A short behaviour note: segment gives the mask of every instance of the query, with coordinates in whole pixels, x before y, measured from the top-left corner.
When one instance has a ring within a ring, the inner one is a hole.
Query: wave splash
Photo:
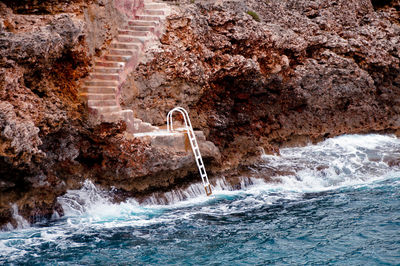
[[[400,169],[400,140],[393,136],[373,135],[346,135],[327,140],[316,145],[311,145],[304,147],[281,149],[281,156],[263,155],[262,162],[252,168],[253,175],[240,177],[240,186],[234,187],[223,177],[216,179],[213,183],[213,197],[205,196],[204,189],[201,182],[193,184],[183,190],[176,190],[159,195],[154,194],[146,199],[140,204],[133,199],[120,203],[112,203],[109,194],[95,187],[90,181],[86,181],[82,189],[71,191],[58,199],[65,211],[66,216],[75,216],[88,217],[92,220],[135,217],[139,220],[147,219],[167,210],[184,207],[203,205],[213,201],[218,201],[229,198],[249,197],[262,204],[270,204],[281,199],[293,199],[300,198],[305,193],[326,191],[344,187],[366,185],[382,179],[389,178]],[[258,176],[272,176],[272,182],[267,182]]]
[[[4,227],[0,228],[1,229],[0,231],[9,231],[15,229],[22,229],[30,227],[30,223],[19,214],[17,205],[16,204],[12,204],[14,205],[11,205],[12,209],[12,216],[15,222],[15,225],[11,224],[12,223],[7,223]]]
[[[318,235],[311,234],[309,240],[316,236],[320,244],[321,232],[325,232],[326,243],[332,243],[332,249],[336,250],[338,238],[341,244],[362,239],[352,231],[361,228],[352,226],[354,219],[365,222],[364,235],[370,229],[372,238],[376,237],[376,230],[382,230],[382,224],[387,224],[386,233],[381,235],[380,241],[392,239],[396,232],[391,221],[398,219],[398,189],[400,182],[400,140],[391,136],[369,135],[340,136],[308,147],[281,149],[281,156],[264,155],[261,162],[253,167],[252,171],[241,178],[238,186],[232,186],[224,177],[214,180],[213,197],[206,197],[201,182],[184,189],[168,192],[163,197],[151,196],[141,203],[133,199],[118,203],[112,202],[112,193],[103,191],[87,180],[81,190],[72,190],[58,199],[64,209],[66,216],[42,225],[36,225],[24,229],[0,232],[0,262],[23,264],[29,264],[36,259],[37,264],[60,261],[76,264],[87,264],[89,256],[98,259],[100,249],[106,255],[98,260],[108,263],[110,257],[115,258],[123,264],[127,262],[142,264],[148,259],[148,250],[159,250],[152,257],[158,258],[173,258],[198,258],[197,264],[201,264],[201,257],[189,253],[193,250],[204,248],[204,252],[210,252],[209,247],[219,242],[225,255],[233,256],[239,253],[235,249],[228,252],[226,248],[227,238],[234,248],[246,244],[254,244],[254,248],[265,246],[270,239],[277,241],[267,245],[280,254],[304,254],[303,250],[294,252],[310,243],[303,237],[318,228]],[[296,242],[286,242],[288,233]],[[303,229],[297,225],[307,219]],[[181,249],[173,249],[182,242]],[[343,227],[331,229],[334,224]],[[359,244],[355,242],[351,247],[357,248]],[[25,223],[21,220],[20,226],[25,228]],[[324,257],[327,252],[321,246]],[[394,246],[389,243],[388,250]],[[369,204],[370,198],[375,204]],[[264,250],[256,253],[265,254]],[[375,225],[379,228],[369,228]],[[351,241],[345,236],[351,236]]]
[[[330,139],[315,145],[299,148],[291,148],[281,149],[281,156],[275,156],[263,155],[264,162],[260,165],[262,171],[269,170],[290,173],[286,175],[275,177],[276,180],[280,180],[286,189],[288,189],[299,192],[312,192],[330,190],[345,186],[355,186],[375,181],[389,176],[400,169],[400,140],[393,136],[389,136],[370,134],[372,135],[346,135]]]

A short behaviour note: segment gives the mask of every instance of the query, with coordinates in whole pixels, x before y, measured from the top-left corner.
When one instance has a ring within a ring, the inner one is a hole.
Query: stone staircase
[[[134,133],[150,132],[160,129],[133,117],[133,110],[123,110],[120,105],[120,88],[127,77],[136,68],[147,48],[158,42],[163,30],[164,22],[166,17],[170,11],[167,4],[145,0],[143,9],[138,11],[135,16],[124,26],[118,30],[118,34],[111,43],[109,48],[105,55],[95,60],[95,64],[87,79],[85,80],[81,89],[80,96],[87,104],[89,111],[89,120],[96,122],[115,122],[121,120],[125,121],[127,125],[127,132]]]
[[[177,121],[174,124],[174,131],[170,131],[165,127],[156,127],[139,119],[135,118],[132,110],[123,110],[120,105],[121,88],[128,75],[136,68],[147,49],[158,42],[163,32],[163,22],[170,11],[168,5],[147,0],[122,0],[118,2],[122,10],[128,10],[123,8],[125,1],[130,2],[135,8],[145,3],[142,10],[135,9],[135,17],[127,22],[127,24],[118,30],[118,34],[111,43],[109,48],[103,56],[96,59],[92,70],[81,86],[80,96],[87,104],[89,115],[88,120],[93,123],[125,121],[127,125],[127,130],[123,137],[127,139],[140,139],[151,146],[155,154],[163,154],[168,155],[167,161],[164,156],[153,156],[148,162],[151,166],[149,171],[172,171],[180,169],[188,169],[193,162],[197,162],[201,150],[202,156],[219,160],[221,155],[218,149],[212,142],[208,141],[202,131],[193,132],[198,141],[197,153],[192,153],[190,139],[185,127]],[[201,161],[203,169],[205,173],[203,161]],[[164,178],[170,178],[167,174]]]

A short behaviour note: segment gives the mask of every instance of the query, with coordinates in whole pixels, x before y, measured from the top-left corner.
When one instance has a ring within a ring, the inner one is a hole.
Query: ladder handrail
[[[187,133],[195,159],[202,180],[207,196],[212,194],[211,186],[209,182],[202,157],[200,151],[194,132],[188,113],[184,108],[180,107],[174,107],[167,115],[167,131],[172,133],[173,129],[173,119],[172,114],[176,111],[182,114],[184,121]]]

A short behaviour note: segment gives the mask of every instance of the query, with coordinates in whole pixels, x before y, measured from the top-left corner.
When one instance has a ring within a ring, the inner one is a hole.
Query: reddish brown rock
[[[194,126],[205,130],[209,139],[221,149],[228,168],[252,160],[261,146],[270,152],[283,145],[302,145],[345,133],[394,132],[400,127],[400,49],[399,1],[371,2],[367,0],[337,1],[314,1],[289,0],[285,1],[225,1],[185,5],[169,19],[168,29],[162,40],[162,50],[154,54],[153,60],[141,66],[130,80],[135,87],[137,96],[126,100],[126,105],[134,107],[139,118],[158,124],[162,124],[162,113],[176,105],[190,108],[194,118]],[[256,12],[262,21],[257,21],[246,13],[250,10]]]
[[[91,56],[101,51],[116,33],[121,21],[129,10],[130,5],[114,6],[118,1],[32,1],[32,5],[11,1],[0,2],[0,185],[0,228],[9,223],[16,225],[11,216],[17,212],[30,222],[35,222],[50,217],[56,212],[61,215],[63,211],[57,202],[57,197],[65,193],[67,189],[78,189],[87,177],[107,189],[113,187],[125,197],[169,187],[178,179],[196,172],[195,163],[190,151],[177,151],[151,146],[149,142],[139,140],[125,134],[125,123],[109,124],[105,123],[92,127],[87,122],[87,107],[77,98],[81,80],[86,76],[90,67]],[[209,159],[215,156],[212,152],[204,155]],[[139,1],[124,1],[132,4]]]
[[[212,163],[211,173],[227,171],[232,183],[244,168],[239,166],[252,163],[262,150],[277,153],[282,145],[300,145],[345,133],[381,132],[386,131],[400,132],[399,100],[400,88],[400,46],[399,1],[340,0],[334,1],[312,1],[298,0],[270,1],[202,1],[196,4],[182,4],[168,20],[167,31],[153,54],[126,81],[122,93],[124,107],[132,108],[140,119],[158,125],[164,124],[166,112],[178,105],[188,108],[195,128],[204,130],[208,139],[215,143],[222,152],[222,160],[218,162],[219,153],[211,143],[202,142],[207,167]],[[69,189],[78,189],[86,178],[107,189],[114,188],[118,200],[172,189],[198,179],[197,172],[190,150],[180,150],[156,145],[154,140],[133,138],[125,133],[125,123],[88,125],[86,107],[77,97],[79,82],[87,75],[93,56],[102,54],[126,15],[112,4],[116,1],[11,1],[0,2],[0,227],[12,221],[13,206],[17,206],[19,214],[32,222],[51,217],[54,212],[63,213],[55,198]],[[257,22],[247,11],[256,12],[261,20]],[[397,158],[388,158],[388,164],[397,165]]]

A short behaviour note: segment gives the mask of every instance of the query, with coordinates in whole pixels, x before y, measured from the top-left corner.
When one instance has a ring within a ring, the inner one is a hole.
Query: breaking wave
[[[282,148],[279,156],[263,155],[261,162],[253,166],[249,173],[241,177],[239,185],[232,186],[223,176],[213,181],[213,197],[207,197],[200,182],[183,189],[165,193],[162,198],[155,195],[149,197],[140,203],[133,199],[120,203],[113,203],[108,192],[102,191],[89,181],[85,182],[82,189],[70,191],[58,199],[65,211],[65,217],[34,227],[0,233],[0,262],[52,264],[66,263],[79,264],[107,263],[111,257],[113,263],[146,264],[199,264],[210,263],[231,264],[236,262],[265,264],[274,263],[304,264],[348,263],[362,264],[372,260],[378,264],[396,262],[400,248],[400,236],[396,233],[400,228],[400,140],[393,136],[375,135],[348,135],[327,140],[318,144],[299,148]]]

